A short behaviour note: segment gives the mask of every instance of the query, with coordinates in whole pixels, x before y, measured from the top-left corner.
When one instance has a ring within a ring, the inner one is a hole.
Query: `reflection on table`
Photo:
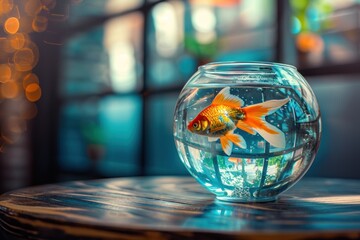
[[[146,177],[144,178],[124,178],[89,181],[80,181],[26,188],[5,194],[0,197],[1,225],[6,236],[29,237],[37,239],[147,239],[151,238],[162,239],[196,239],[210,238],[235,239],[243,238],[252,239],[275,238],[280,237],[285,239],[360,238],[360,182],[353,180],[325,179],[304,179],[280,197],[279,201],[264,203],[238,204],[218,201],[190,177]]]

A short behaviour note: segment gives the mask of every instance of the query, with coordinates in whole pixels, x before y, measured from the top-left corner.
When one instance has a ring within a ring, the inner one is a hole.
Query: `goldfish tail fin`
[[[268,142],[273,146],[280,148],[285,148],[286,144],[285,140],[285,136],[283,132],[281,130],[274,126],[268,123],[264,120],[261,120],[264,122],[259,124],[265,124],[265,128],[259,128],[255,130]]]
[[[241,107],[244,103],[244,101],[238,97],[230,94],[230,87],[225,87],[216,95],[212,103],[214,105],[223,105],[230,106],[236,108],[237,108]]]
[[[234,134],[232,130],[231,132],[229,132],[220,138],[221,145],[224,152],[229,156],[231,155],[232,151],[233,143],[241,148],[246,148],[247,146],[244,138],[241,136],[237,134]]]
[[[243,108],[246,116],[242,121],[258,133],[268,142],[272,145],[276,147],[283,148],[285,147],[285,135],[281,130],[267,122],[264,117],[274,112],[284,105],[289,101],[289,98],[280,100],[272,100],[257,104],[253,105]]]

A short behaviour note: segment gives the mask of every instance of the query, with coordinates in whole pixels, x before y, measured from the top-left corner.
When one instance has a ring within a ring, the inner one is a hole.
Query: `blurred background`
[[[81,179],[133,176],[164,175],[188,175],[177,154],[172,135],[173,112],[178,94],[198,66],[213,61],[274,61],[295,65],[311,85],[318,99],[322,113],[323,127],[322,141],[317,157],[306,177],[360,178],[360,0],[186,0],[171,0],[167,1],[149,0],[0,0],[0,192],[31,185]]]

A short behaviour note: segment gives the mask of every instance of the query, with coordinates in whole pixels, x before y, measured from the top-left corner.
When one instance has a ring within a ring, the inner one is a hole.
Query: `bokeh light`
[[[32,23],[32,29],[36,32],[42,32],[46,30],[47,28],[48,22],[48,18],[47,18],[44,16],[35,16]]]
[[[19,89],[18,84],[14,81],[8,81],[6,82],[1,84],[1,94],[3,98],[12,99],[17,97],[19,93]]]
[[[292,20],[292,29],[291,29],[293,34],[297,34],[301,32],[302,26],[301,22],[297,17],[293,17]]]
[[[19,50],[15,52],[13,59],[15,66],[16,70],[19,71],[30,71],[36,65],[38,60],[38,56],[37,47],[33,45],[32,44],[32,48],[28,47],[20,49]]]
[[[21,33],[17,33],[15,34],[10,36],[9,39],[10,45],[14,50],[18,50],[24,47],[26,43],[27,40],[28,42],[28,38],[25,34]]]
[[[30,73],[26,75],[23,80],[23,88],[26,89],[28,85],[35,83],[35,84],[39,84],[39,80],[36,74],[32,73]]]
[[[307,0],[291,0],[291,4],[295,10],[300,11],[301,11],[307,8],[309,4],[309,1]]]
[[[28,0],[25,6],[25,11],[28,16],[36,16],[41,10],[43,6],[40,0]]]
[[[308,32],[303,32],[298,35],[297,34],[296,43],[297,47],[300,51],[305,52],[309,52],[318,50],[323,48],[323,42],[322,38],[318,35],[314,33]]]
[[[20,24],[19,20],[15,17],[11,17],[7,19],[4,24],[4,30],[9,34],[14,34],[19,30]]]
[[[210,5],[220,7],[233,7],[239,4],[242,0],[191,0],[191,4],[206,5]]]
[[[0,35],[0,102],[2,105],[2,111],[0,114],[0,152],[3,152],[7,145],[15,143],[26,129],[26,121],[35,117],[38,111],[35,102],[39,100],[42,94],[38,76],[31,72],[38,63],[39,55],[39,51],[37,46],[30,37],[32,32],[43,32],[47,30],[49,18],[48,17],[52,15],[51,10],[56,7],[56,0],[0,0],[0,17],[2,32]]]
[[[13,9],[13,5],[14,5],[12,0],[0,0],[0,15],[5,14],[12,10]]]
[[[12,71],[11,70],[10,66],[7,64],[0,64],[0,82],[3,83],[8,82],[10,80]]]
[[[3,39],[0,44],[1,44],[1,51],[2,57],[8,56],[7,55],[6,53],[10,53],[10,54],[15,52],[15,49],[11,46],[10,37],[14,35],[9,35],[9,37]],[[4,63],[5,63],[5,61],[1,62]]]
[[[41,89],[38,83],[32,83],[28,85],[25,90],[26,98],[31,102],[35,102],[39,100],[41,96]]]

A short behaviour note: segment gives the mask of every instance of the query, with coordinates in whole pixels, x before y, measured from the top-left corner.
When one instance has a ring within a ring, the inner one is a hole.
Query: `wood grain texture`
[[[26,188],[4,194],[0,198],[1,225],[6,235],[29,239],[220,239],[356,239],[360,238],[360,181],[351,180],[311,179],[303,179],[287,192],[276,202],[244,204],[222,202],[217,200],[190,177],[148,177],[146,178],[124,178],[89,181],[80,181]]]

